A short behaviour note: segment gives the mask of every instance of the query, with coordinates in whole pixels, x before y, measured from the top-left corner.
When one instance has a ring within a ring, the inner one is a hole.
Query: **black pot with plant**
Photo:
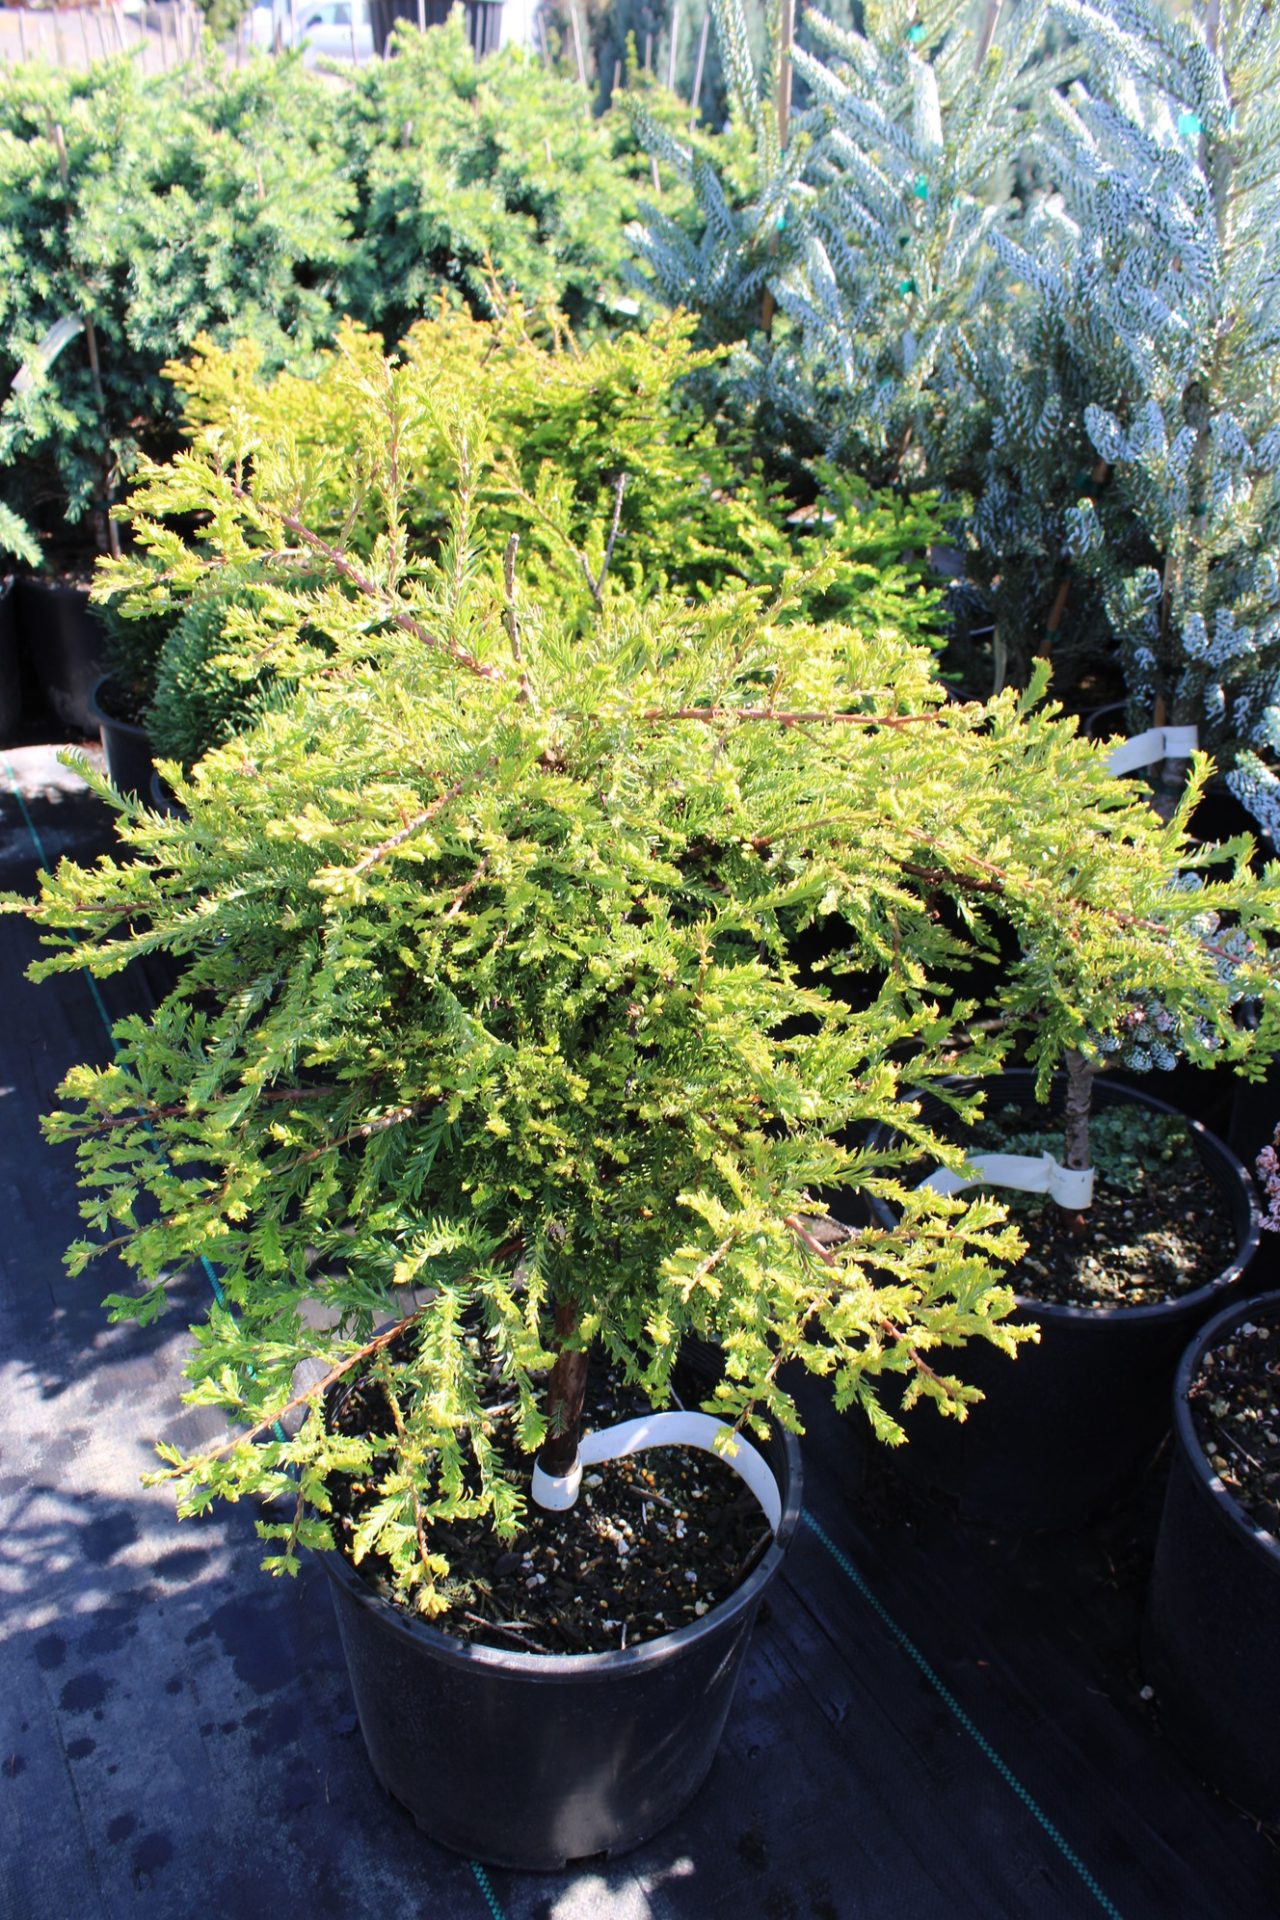
[[[1189,1334],[1239,1289],[1259,1246],[1258,1208],[1247,1172],[1222,1140],[1140,1086],[1107,1076],[1090,1088],[1093,1197],[1089,1206],[1062,1205],[1042,1186],[1034,1194],[994,1184],[1028,1245],[1009,1277],[1018,1297],[1014,1323],[1038,1329],[1038,1339],[1020,1348],[1016,1367],[994,1365],[978,1350],[965,1372],[985,1398],[957,1432],[944,1431],[921,1411],[905,1420],[909,1444],[893,1456],[897,1472],[954,1499],[963,1515],[986,1524],[1031,1530],[1079,1524],[1132,1486],[1168,1434],[1168,1387]],[[1032,1177],[1045,1159],[1071,1161],[1063,1145],[1070,1082],[1059,1075],[1045,1103],[1036,1102],[1034,1073],[1011,1069],[985,1086],[985,1119],[972,1131],[947,1130],[967,1141],[978,1185],[988,1155],[1014,1155]]]
[[[156,613],[124,615],[119,594],[98,601],[105,636],[103,664],[106,672],[93,686],[90,702],[104,750],[109,778],[121,792],[149,800],[154,769],[153,751],[147,723],[163,647],[174,623],[172,615]]]
[[[1163,1728],[1196,1771],[1266,1825],[1280,1824],[1280,1393],[1280,1293],[1235,1303],[1211,1320],[1190,1345],[1178,1370],[1173,1397],[1174,1443],[1170,1476],[1153,1565],[1143,1640],[1143,1663]]]
[[[111,1311],[147,1324],[166,1308],[168,1276],[199,1253],[219,1270],[221,1300],[187,1350],[188,1397],[226,1416],[226,1438],[159,1450],[184,1514],[223,1498],[260,1498],[267,1566],[293,1573],[306,1549],[341,1551],[340,1617],[395,1609],[386,1651],[352,1654],[374,1765],[398,1793],[362,1668],[387,1681],[415,1627],[525,1659],[594,1661],[547,1638],[608,1561],[592,1627],[619,1636],[608,1681],[583,1664],[566,1692],[531,1680],[536,1756],[567,1751],[586,1712],[588,1769],[552,1778],[531,1838],[496,1799],[437,1829],[430,1791],[413,1805],[427,1829],[492,1859],[538,1862],[635,1843],[697,1783],[705,1744],[654,1785],[647,1742],[614,1751],[594,1729],[639,1675],[677,1671],[648,1646],[700,1649],[721,1598],[671,1628],[663,1603],[639,1618],[626,1585],[644,1533],[691,1592],[679,1503],[639,1448],[655,1419],[675,1412],[667,1472],[710,1445],[741,1479],[758,1444],[780,1465],[769,1529],[754,1510],[725,1603],[742,1630],[799,1489],[776,1451],[799,1425],[787,1368],[807,1368],[888,1441],[902,1437],[887,1387],[960,1414],[975,1396],[946,1360],[968,1342],[1018,1349],[1004,1272],[1023,1244],[992,1199],[909,1192],[898,1175],[919,1156],[960,1169],[966,1151],[902,1099],[906,1086],[932,1090],[967,1123],[979,1103],[951,1078],[998,1073],[1035,1003],[1044,1046],[1114,1029],[1141,981],[1240,1052],[1273,1048],[1280,1000],[1280,876],[1208,875],[1194,899],[1168,873],[1193,856],[1034,693],[951,703],[896,621],[900,582],[868,571],[841,622],[813,618],[813,592],[844,572],[840,553],[699,598],[650,582],[620,544],[621,482],[594,509],[542,489],[540,552],[525,579],[523,534],[480,460],[484,400],[352,351],[344,377],[359,408],[359,462],[307,458],[286,421],[207,435],[150,486],[200,544],[154,529],[151,545],[185,586],[252,562],[257,593],[237,621],[237,648],[254,668],[284,669],[273,705],[174,783],[184,815],[160,818],[101,783],[130,859],[44,874],[33,914],[54,951],[38,970],[116,970],[134,951],[174,950],[185,972],[150,1021],[121,1022],[110,1066],[73,1069],[50,1133],[76,1142],[88,1197],[76,1265],[113,1246],[139,1276]],[[410,1723],[393,1728],[398,1767],[432,1776],[442,1735],[482,1792],[491,1708],[450,1689],[466,1654],[439,1669],[416,1763]],[[982,1019],[945,984],[965,949],[990,949],[1006,930],[1021,957],[1002,978],[1004,1018]],[[790,939],[823,917],[841,924],[854,994],[799,979]],[[1248,941],[1237,970],[1263,1013],[1254,1032],[1235,1034],[1233,993],[1199,931],[1206,910],[1231,917]],[[592,1515],[606,1476],[635,1457],[645,1473],[599,1552],[568,1551],[568,1515]],[[409,547],[401,503],[429,484],[448,500],[448,525],[429,553]],[[821,1218],[823,1197],[896,1199],[901,1218],[857,1233]],[[691,1338],[718,1349],[723,1371],[680,1410],[676,1367]],[[633,1402],[597,1416],[602,1377]]]

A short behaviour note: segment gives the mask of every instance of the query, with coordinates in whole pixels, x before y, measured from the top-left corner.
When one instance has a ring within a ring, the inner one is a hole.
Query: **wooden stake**
[[[667,88],[670,92],[675,92],[677,58],[680,23],[680,0],[674,0],[672,12],[668,61]]]
[[[696,58],[691,103],[691,111],[689,124],[690,132],[694,130],[698,115],[699,104],[710,25],[710,10],[703,17]]]
[[[576,0],[570,0],[569,10],[579,82],[585,90],[588,86],[588,82],[584,51]]]
[[[426,13],[425,0],[418,0],[417,9],[417,21],[419,32],[425,34],[426,30]]]
[[[79,25],[86,68],[92,65],[93,57],[90,46],[87,20],[85,7],[81,6],[77,10]]]
[[[611,97],[621,89],[622,64],[621,60],[615,60],[613,72],[613,76],[611,92]]]
[[[793,80],[793,55],[795,20],[795,0],[781,0],[779,40],[779,60],[777,90],[777,114],[779,147],[784,151],[788,142]]]
[[[993,40],[1002,6],[1002,0],[989,0],[987,10],[978,39],[974,68],[975,72],[980,71],[984,64]]]
[[[795,0],[781,0],[777,86],[777,120],[780,151],[786,152],[792,96],[792,51],[794,43],[795,13]],[[766,334],[770,333],[777,305],[771,291],[766,286],[761,305],[761,325]],[[770,252],[776,247],[776,238],[770,235]]]
[[[21,61],[25,65],[28,59],[28,53],[24,21],[24,9],[19,8],[18,13],[18,23]]]
[[[652,64],[653,36],[651,32],[646,34],[645,42],[644,69],[645,75],[652,76]]]
[[[95,397],[99,407],[104,433],[106,429],[107,416],[105,396],[102,385],[96,331],[92,318],[86,308],[81,312]],[[118,531],[111,515],[112,489],[110,481],[110,455],[107,449],[103,478],[107,544],[113,558],[120,559],[120,547]],[[49,131],[56,151],[61,182],[69,204],[70,198],[70,171],[64,133],[60,124],[50,122]]]

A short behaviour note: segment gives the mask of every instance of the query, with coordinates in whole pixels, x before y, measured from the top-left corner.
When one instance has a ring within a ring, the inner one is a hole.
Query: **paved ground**
[[[191,1278],[174,1319],[149,1330],[110,1328],[97,1302],[120,1277],[100,1269],[70,1280],[60,1254],[76,1223],[69,1156],[42,1143],[36,1124],[68,1064],[107,1052],[104,1017],[146,1005],[158,981],[126,977],[104,983],[100,1003],[81,975],[34,988],[21,977],[36,946],[24,921],[0,919],[0,1914],[4,1920],[323,1920],[960,1920],[1260,1920],[1280,1909],[1274,1844],[1216,1796],[1162,1743],[1130,1652],[1137,1636],[1133,1589],[1111,1563],[1118,1539],[1147,1552],[1154,1487],[1109,1532],[1016,1543],[967,1532],[891,1491],[846,1424],[813,1403],[806,1446],[806,1521],[753,1648],[718,1760],[699,1800],[674,1827],[636,1855],[549,1877],[483,1871],[432,1846],[378,1791],[364,1759],[322,1571],[311,1565],[294,1584],[262,1576],[248,1511],[176,1526],[166,1494],[139,1486],[156,1438],[195,1433],[174,1392],[185,1323],[205,1311],[205,1282]],[[0,885],[29,891],[39,856],[91,855],[105,840],[104,809],[40,747],[0,753]]]

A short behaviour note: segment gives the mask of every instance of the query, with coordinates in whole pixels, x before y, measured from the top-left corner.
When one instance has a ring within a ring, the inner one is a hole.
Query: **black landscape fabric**
[[[702,1794],[676,1824],[637,1853],[547,1877],[483,1870],[432,1845],[376,1786],[363,1754],[323,1574],[312,1564],[292,1583],[261,1575],[251,1512],[231,1509],[178,1527],[166,1491],[140,1487],[156,1438],[193,1440],[209,1417],[180,1407],[176,1379],[187,1323],[206,1310],[210,1284],[198,1269],[175,1284],[176,1313],[151,1328],[109,1326],[98,1302],[129,1277],[106,1261],[71,1280],[61,1258],[79,1223],[71,1152],[46,1146],[37,1124],[69,1064],[108,1055],[104,1019],[149,1006],[163,979],[158,967],[103,983],[100,1005],[84,975],[33,986],[22,977],[37,945],[24,921],[0,918],[4,1020],[0,1038],[0,1593],[0,1912],[9,1920],[378,1915],[380,1920],[1065,1920],[1102,1913],[1130,1920],[1260,1920],[1280,1909],[1280,1850],[1205,1786],[1159,1737],[1158,1703],[1142,1700],[1136,1636],[1159,1499],[1158,1470],[1120,1514],[1084,1533],[1017,1541],[961,1526],[936,1503],[896,1488],[889,1467],[814,1392],[804,1392],[806,1521],[756,1637],[719,1754]],[[0,754],[0,886],[30,891],[40,857],[89,856],[110,843],[106,810],[42,747]]]

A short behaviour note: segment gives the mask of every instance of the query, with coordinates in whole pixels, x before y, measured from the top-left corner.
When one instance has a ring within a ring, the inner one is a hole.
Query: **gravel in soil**
[[[1211,1282],[1235,1257],[1238,1242],[1221,1187],[1200,1161],[1190,1131],[1182,1127],[1182,1144],[1170,1140],[1170,1129],[1162,1124],[1160,1152],[1147,1164],[1132,1152],[1125,1153],[1110,1178],[1102,1155],[1095,1156],[1094,1199],[1084,1214],[1073,1213],[1046,1197],[1003,1188],[990,1189],[1007,1207],[1029,1248],[1009,1278],[1019,1296],[1034,1302],[1097,1308],[1149,1305],[1173,1301]],[[1060,1133],[1026,1131],[1026,1112],[1017,1108],[989,1116],[974,1135],[973,1150],[1062,1154]]]
[[[662,1447],[585,1470],[578,1503],[566,1513],[549,1513],[529,1503],[519,1535],[502,1539],[485,1524],[438,1523],[431,1528],[431,1547],[447,1556],[457,1601],[431,1624],[465,1641],[542,1654],[622,1651],[678,1630],[730,1596],[763,1556],[773,1536],[759,1504],[732,1468],[713,1454],[684,1447]],[[601,1366],[594,1366],[588,1384],[586,1428],[598,1428],[649,1410],[648,1404]],[[339,1547],[373,1494],[348,1485],[334,1488]],[[381,1390],[358,1386],[347,1401],[342,1425],[385,1423],[363,1397]],[[498,1421],[494,1438],[526,1485],[533,1461],[514,1448],[509,1421]],[[385,1598],[394,1598],[385,1575],[368,1555],[359,1570]]]
[[[1247,1320],[1235,1327],[1227,1338],[1207,1351],[1188,1393],[1195,1431],[1214,1471],[1254,1525],[1280,1537],[1280,1326]]]

